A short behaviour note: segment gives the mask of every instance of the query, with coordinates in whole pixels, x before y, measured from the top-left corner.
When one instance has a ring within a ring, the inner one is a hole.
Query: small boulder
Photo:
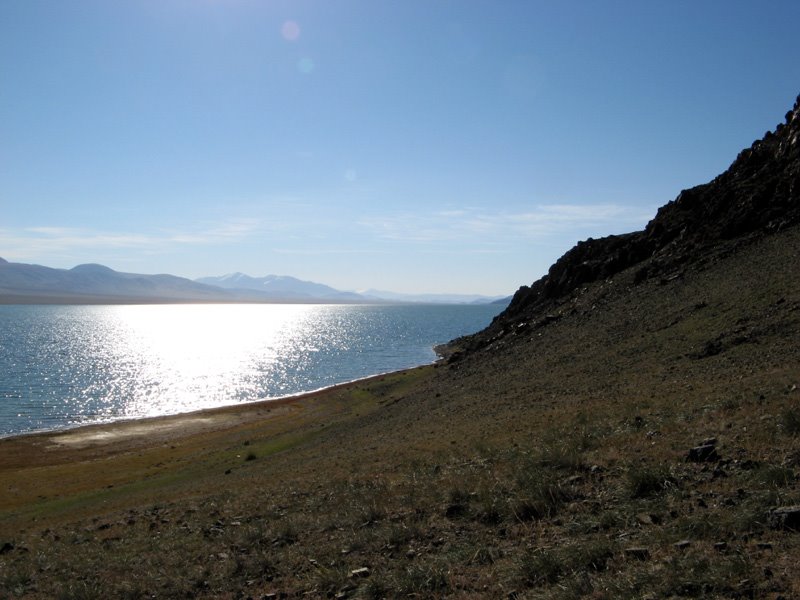
[[[466,513],[468,509],[467,505],[461,502],[453,502],[448,505],[445,509],[444,513],[446,518],[451,519],[455,519],[462,516]]]
[[[720,457],[716,451],[715,444],[703,444],[690,449],[687,455],[686,460],[689,462],[701,463],[708,462],[714,462],[720,460]]]
[[[648,548],[640,547],[632,547],[624,550],[624,553],[627,558],[644,561],[650,559],[650,553]]]
[[[369,577],[370,573],[370,569],[366,567],[363,567],[352,570],[350,573],[350,578],[364,578]]]
[[[641,513],[636,515],[636,519],[639,524],[644,525],[656,525],[660,524],[661,520],[659,516],[655,514],[645,513]]]
[[[688,540],[681,540],[681,541],[674,543],[673,546],[674,547],[679,550],[684,550],[690,546],[691,542]]]
[[[769,512],[768,519],[769,526],[775,529],[779,529],[795,531],[800,531],[800,505],[780,507]]]

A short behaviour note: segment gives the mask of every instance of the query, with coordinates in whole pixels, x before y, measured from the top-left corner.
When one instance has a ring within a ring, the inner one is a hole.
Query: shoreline
[[[40,429],[29,431],[4,434],[0,434],[0,445],[9,440],[41,436],[49,437],[72,433],[78,430],[93,428],[114,427],[125,427],[144,422],[177,419],[183,417],[187,418],[206,413],[231,412],[263,409],[265,407],[278,406],[289,402],[301,400],[308,396],[314,396],[328,392],[333,392],[358,383],[365,383],[378,378],[395,375],[437,364],[446,359],[445,355],[440,354],[437,349],[448,344],[434,346],[436,358],[432,361],[401,369],[387,371],[361,377],[317,388],[276,397],[235,403],[203,408],[182,412],[160,415],[133,417],[123,417],[119,419]]]
[[[41,430],[0,437],[0,470],[37,466],[47,466],[53,463],[54,454],[73,451],[101,450],[103,457],[160,445],[166,441],[175,442],[202,434],[222,434],[228,430],[257,424],[266,421],[289,416],[293,413],[333,414],[339,407],[331,406],[329,411],[323,405],[339,396],[353,393],[363,386],[378,384],[388,378],[395,380],[417,371],[435,367],[437,361],[404,369],[376,374],[312,390],[272,399],[233,404],[167,415],[125,419],[102,423],[83,424],[64,429]],[[48,452],[21,460],[13,459],[34,447],[42,448]]]
[[[118,414],[104,414],[99,411],[92,415],[88,415],[73,407],[68,406],[59,414],[48,414],[48,410],[33,408],[27,418],[19,418],[14,414],[9,414],[6,422],[8,429],[0,432],[0,441],[22,437],[41,435],[54,435],[87,427],[107,427],[130,421],[138,422],[144,420],[192,414],[201,411],[212,411],[224,408],[241,407],[264,402],[273,403],[318,392],[341,385],[352,383],[373,377],[446,361],[453,352],[452,343],[460,337],[440,343],[426,343],[424,352],[414,347],[415,352],[408,357],[412,360],[403,365],[401,361],[389,360],[385,361],[387,370],[360,375],[356,372],[345,375],[358,375],[352,379],[344,379],[334,383],[318,382],[319,387],[312,387],[273,396],[240,400],[233,395],[221,398],[222,403],[212,403],[199,407],[185,406],[173,407],[181,412],[168,412],[152,414],[126,414],[119,410],[124,406],[112,407]],[[442,304],[430,304],[435,307],[446,306]],[[195,398],[202,398],[201,394],[195,394]],[[13,412],[27,413],[27,410]],[[308,381],[312,385],[316,382]]]
[[[264,458],[281,454],[299,445],[304,445],[345,423],[355,422],[396,401],[398,391],[432,376],[434,366],[424,365],[409,369],[374,375],[281,399],[225,406],[179,414],[81,426],[65,430],[30,433],[0,439],[0,516],[22,520],[46,513],[57,519],[71,515],[77,502],[88,511],[132,502],[132,493],[144,503],[158,481],[167,480],[190,486],[195,478],[212,477],[237,470],[248,455]]]

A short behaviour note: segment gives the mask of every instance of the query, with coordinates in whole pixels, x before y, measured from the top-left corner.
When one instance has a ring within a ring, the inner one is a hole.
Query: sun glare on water
[[[118,406],[123,399],[122,411],[133,416],[148,416],[189,411],[239,401],[253,400],[281,395],[280,383],[275,389],[265,389],[263,381],[281,381],[272,370],[284,368],[287,359],[300,360],[304,354],[315,349],[306,345],[298,349],[299,332],[318,307],[298,305],[277,305],[267,310],[257,306],[182,305],[178,306],[128,306],[111,308],[114,338],[108,347],[113,370],[118,371],[109,393],[108,404]]]
[[[28,431],[194,411],[201,409],[283,397],[380,373],[420,365],[436,358],[432,346],[484,327],[498,310],[492,306],[270,305],[143,305],[139,306],[0,306],[0,436]]]

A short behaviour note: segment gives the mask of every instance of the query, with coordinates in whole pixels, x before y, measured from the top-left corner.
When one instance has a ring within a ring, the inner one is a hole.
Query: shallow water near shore
[[[0,436],[119,420],[181,413],[206,408],[283,397],[373,375],[429,363],[436,359],[433,346],[485,327],[503,307],[495,305],[425,305],[379,306],[314,305],[136,305],[132,306],[0,306]]]

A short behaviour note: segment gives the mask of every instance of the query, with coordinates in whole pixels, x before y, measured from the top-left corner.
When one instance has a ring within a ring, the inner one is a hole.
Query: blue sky
[[[396,291],[507,294],[543,275],[551,263],[580,239],[639,229],[682,189],[708,181],[725,169],[741,149],[777,125],[800,91],[799,2],[684,1],[322,0],[0,0],[0,257],[62,268],[95,261],[119,270],[195,277],[241,271],[254,275],[287,274],[344,289],[380,288]]]

